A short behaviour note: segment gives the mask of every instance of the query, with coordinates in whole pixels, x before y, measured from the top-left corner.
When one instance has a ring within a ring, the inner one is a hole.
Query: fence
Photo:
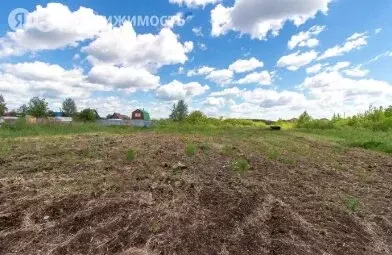
[[[152,121],[136,120],[131,120],[113,119],[106,119],[104,120],[98,120],[97,123],[101,125],[112,126],[125,126],[144,127],[148,127],[152,126]]]

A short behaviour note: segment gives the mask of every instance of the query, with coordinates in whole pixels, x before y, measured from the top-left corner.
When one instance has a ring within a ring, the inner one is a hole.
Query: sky
[[[0,92],[5,98],[9,110],[16,109],[34,96],[45,98],[52,110],[59,111],[65,98],[74,98],[79,110],[86,108],[96,108],[101,116],[116,112],[128,115],[136,108],[145,108],[155,119],[168,117],[173,103],[183,98],[187,102],[191,111],[200,110],[212,117],[265,119],[276,120],[280,118],[288,119],[297,117],[306,109],[314,118],[330,118],[335,112],[349,116],[364,111],[371,106],[387,106],[392,104],[392,1],[386,0],[162,0],[105,1],[79,0],[53,2],[49,1],[36,1],[14,0],[0,2]]]

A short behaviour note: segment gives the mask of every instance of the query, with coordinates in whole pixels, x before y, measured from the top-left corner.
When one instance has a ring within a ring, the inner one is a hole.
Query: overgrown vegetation
[[[388,131],[392,130],[392,105],[386,108],[380,107],[373,107],[371,106],[366,112],[355,115],[351,117],[343,117],[339,114],[334,114],[331,120],[325,119],[314,119],[305,111],[299,118],[295,126],[299,128],[312,129],[330,129],[347,127],[356,128],[363,128],[375,131]]]

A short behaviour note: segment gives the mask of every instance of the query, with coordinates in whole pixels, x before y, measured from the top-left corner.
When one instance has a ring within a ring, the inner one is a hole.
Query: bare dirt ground
[[[268,134],[254,134],[251,139],[210,138],[143,133],[124,136],[108,135],[86,135],[38,138],[19,138],[3,141],[5,147],[0,158],[0,254],[132,254],[137,255],[162,254],[392,254],[392,156],[359,149],[350,149],[300,136],[274,135],[276,139],[268,138]],[[247,158],[250,167],[249,171],[241,174],[233,170],[232,161],[236,157]],[[185,152],[186,143],[199,145],[195,156],[187,156]],[[126,156],[129,148],[136,150],[135,159],[129,161]],[[279,155],[274,151],[268,151],[270,147],[279,148]]]

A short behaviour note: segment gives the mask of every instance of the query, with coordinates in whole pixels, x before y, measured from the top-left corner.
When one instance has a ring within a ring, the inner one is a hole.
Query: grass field
[[[0,129],[0,254],[392,254],[392,216],[391,198],[392,176],[391,133],[370,131],[363,129],[343,129],[321,130],[294,129],[279,131],[271,131],[260,126],[242,127],[219,127],[187,125],[163,125],[148,129],[120,127],[103,127],[88,125],[17,127]]]

